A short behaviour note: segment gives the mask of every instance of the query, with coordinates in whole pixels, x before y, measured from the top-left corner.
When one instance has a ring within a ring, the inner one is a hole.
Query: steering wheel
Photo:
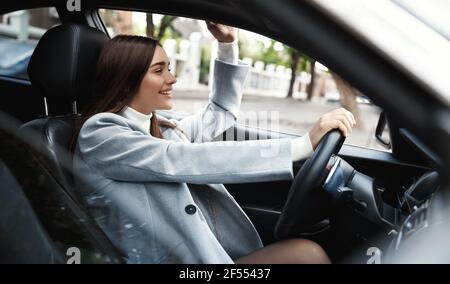
[[[275,228],[274,234],[277,239],[285,239],[297,236],[303,231],[325,218],[328,211],[331,205],[325,191],[320,190],[316,190],[322,183],[327,173],[325,169],[332,155],[338,153],[343,144],[345,138],[338,129],[334,129],[327,133],[322,139],[311,158],[305,162],[297,174],[290,189],[287,200]]]

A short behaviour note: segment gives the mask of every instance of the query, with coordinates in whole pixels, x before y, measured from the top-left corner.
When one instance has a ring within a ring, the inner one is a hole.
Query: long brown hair
[[[119,113],[132,99],[137,92],[142,81],[149,67],[157,45],[160,45],[157,40],[148,37],[127,35],[118,35],[107,42],[100,53],[97,65],[92,97],[81,113],[75,124],[75,129],[70,146],[72,151],[74,151],[80,130],[82,126],[89,118],[98,113],[103,112]],[[161,133],[155,113],[153,113],[151,120],[150,132],[152,136],[162,138]]]

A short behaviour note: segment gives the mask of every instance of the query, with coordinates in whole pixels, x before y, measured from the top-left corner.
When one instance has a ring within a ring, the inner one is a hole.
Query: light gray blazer
[[[131,120],[112,113],[99,113],[87,120],[81,129],[74,157],[74,171],[77,176],[77,187],[88,207],[89,211],[113,243],[125,253],[127,263],[232,263],[236,259],[262,247],[262,242],[252,223],[222,183],[240,183],[289,179],[293,178],[291,154],[291,138],[269,139],[260,144],[254,141],[228,142],[212,142],[213,138],[232,126],[236,119],[241,102],[242,86],[249,68],[244,64],[234,65],[216,60],[214,71],[214,86],[207,105],[197,114],[178,120],[158,115],[158,119],[164,122],[177,124],[176,128],[162,128],[163,139],[154,137]]]

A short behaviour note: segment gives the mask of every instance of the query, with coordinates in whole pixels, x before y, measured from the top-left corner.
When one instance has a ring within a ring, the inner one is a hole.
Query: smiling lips
[[[166,89],[168,90],[163,90],[159,92],[161,94],[167,96],[171,96],[172,92],[172,89]]]

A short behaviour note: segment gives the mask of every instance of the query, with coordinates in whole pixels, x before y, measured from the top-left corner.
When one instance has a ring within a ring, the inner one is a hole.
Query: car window
[[[38,8],[36,9],[22,10],[0,15],[0,75],[13,77],[17,78],[28,79],[27,70],[28,64],[33,51],[42,35],[50,28],[60,23],[58,15],[55,8]]]
[[[381,111],[369,98],[346,82],[326,67],[303,53],[272,39],[244,30],[239,30],[239,59],[251,66],[244,88],[244,93],[238,122],[249,126],[298,135],[302,135],[309,131],[322,114],[340,107],[344,107],[353,112],[357,119],[358,125],[345,143],[371,148],[390,151],[375,139],[375,131]],[[174,110],[183,113],[190,114],[200,111],[207,101],[212,79],[211,71],[217,52],[217,44],[209,33],[204,21],[180,17],[139,12],[100,9],[99,13],[110,35],[129,34],[154,37],[159,39],[170,59],[172,72],[177,76],[177,83],[174,87]]]

